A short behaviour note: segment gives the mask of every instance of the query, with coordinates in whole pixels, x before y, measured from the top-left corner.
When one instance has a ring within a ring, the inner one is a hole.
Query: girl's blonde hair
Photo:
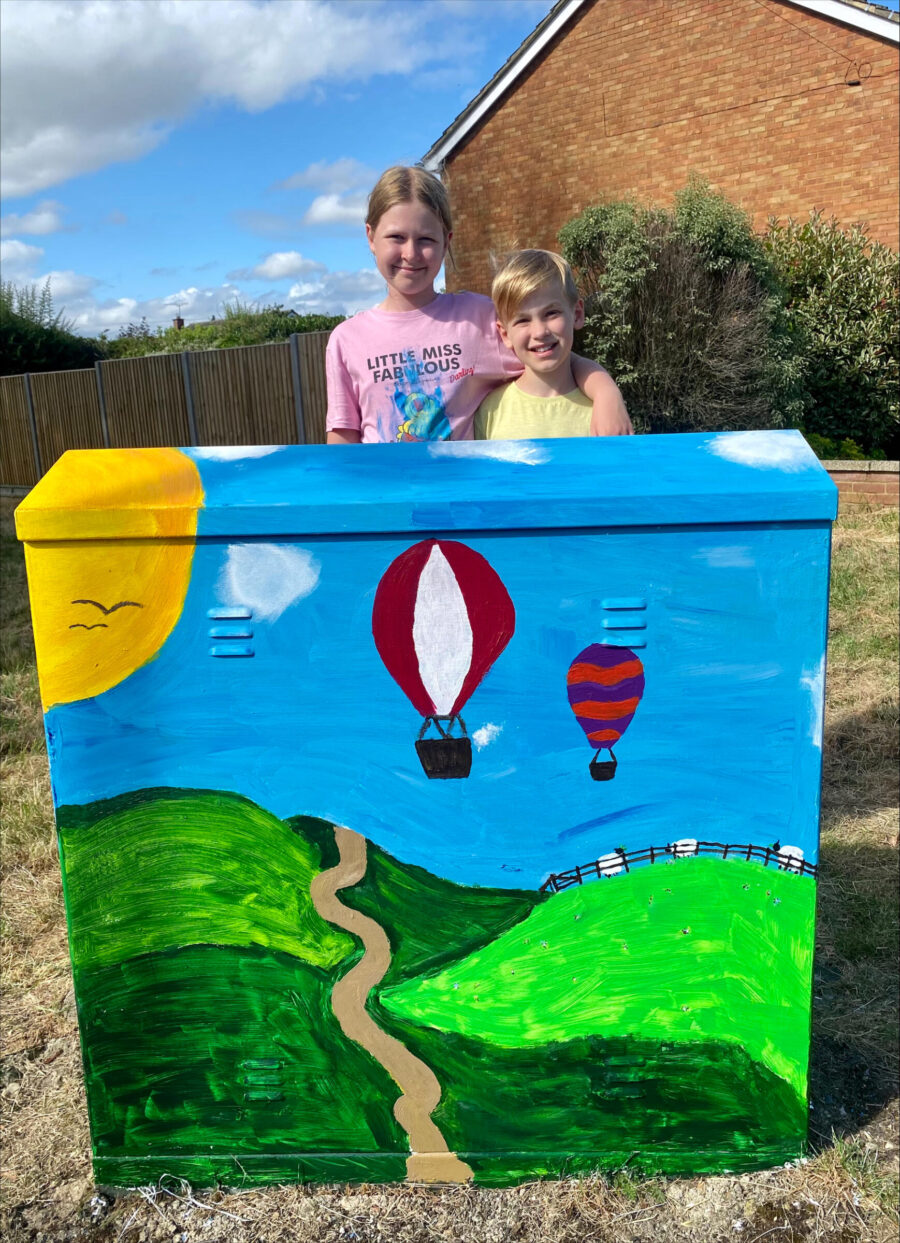
[[[366,224],[374,230],[382,216],[390,209],[400,204],[419,202],[431,210],[441,221],[446,241],[452,230],[452,221],[448,192],[439,179],[422,167],[414,166],[393,166],[383,173],[369,195]]]

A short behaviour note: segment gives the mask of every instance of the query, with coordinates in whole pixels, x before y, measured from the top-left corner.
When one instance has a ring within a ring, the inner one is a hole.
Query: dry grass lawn
[[[12,500],[2,499],[3,602],[0,635],[3,806],[0,1093],[3,1139],[1,1237],[9,1243],[178,1240],[182,1243],[512,1243],[603,1243],[650,1242],[887,1243],[898,1235],[897,1128],[898,1013],[896,979],[897,923],[897,513],[856,510],[842,517],[835,531],[813,1048],[811,1154],[803,1163],[745,1176],[634,1182],[625,1171],[611,1177],[531,1184],[506,1190],[393,1187],[287,1187],[241,1193],[199,1192],[176,1182],[111,1198],[94,1192],[50,794],[21,556],[12,528]]]

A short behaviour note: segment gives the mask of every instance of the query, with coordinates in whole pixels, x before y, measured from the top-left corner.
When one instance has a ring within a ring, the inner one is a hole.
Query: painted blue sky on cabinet
[[[620,845],[636,848],[687,836],[729,842],[792,843],[816,859],[828,528],[798,524],[781,527],[736,525],[721,529],[453,534],[489,560],[516,607],[516,632],[462,712],[474,741],[471,777],[465,780],[428,781],[413,749],[421,719],[382,664],[372,639],[371,616],[376,585],[392,560],[426,533],[198,542],[183,617],[155,660],[98,698],[55,708],[46,715],[51,749],[65,748],[65,762],[54,766],[56,804],[82,803],[143,787],[172,786],[234,790],[283,817],[309,813],[352,828],[406,861],[465,883],[527,886]],[[645,696],[616,750],[619,766],[614,782],[593,782],[587,769],[592,754],[566,700],[566,671],[576,653],[603,637],[604,602],[611,596],[646,598]],[[210,628],[232,625],[208,611],[242,603],[252,605],[252,658],[211,657]]]

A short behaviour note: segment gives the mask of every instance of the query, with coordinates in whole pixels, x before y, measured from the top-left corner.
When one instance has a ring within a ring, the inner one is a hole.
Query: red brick
[[[448,161],[447,177],[458,218],[454,243],[458,267],[447,286],[487,290],[491,281],[487,255],[497,237],[515,235],[520,244],[556,248],[559,226],[595,201],[632,194],[640,200],[667,203],[694,171],[750,210],[756,228],[764,228],[769,215],[805,219],[813,206],[847,223],[867,219],[873,238],[898,246],[898,51],[895,45],[774,0],[763,6],[717,0],[670,0],[644,8],[634,0],[603,0],[581,10],[582,15],[520,79],[510,93]],[[859,89],[843,86],[844,58],[872,64],[872,75]]]

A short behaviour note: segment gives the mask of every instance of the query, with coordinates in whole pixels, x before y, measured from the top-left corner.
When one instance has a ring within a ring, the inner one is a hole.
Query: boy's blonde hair
[[[507,256],[497,271],[492,284],[491,295],[500,321],[506,325],[524,301],[537,291],[549,285],[557,287],[572,307],[579,301],[579,295],[571,269],[563,257],[557,253],[539,249],[524,249]]]
[[[452,231],[452,220],[448,192],[438,178],[423,168],[416,166],[393,166],[385,171],[377,181],[369,196],[366,224],[374,230],[382,216],[393,207],[406,203],[419,202],[431,210],[440,220],[444,230],[445,240]]]

